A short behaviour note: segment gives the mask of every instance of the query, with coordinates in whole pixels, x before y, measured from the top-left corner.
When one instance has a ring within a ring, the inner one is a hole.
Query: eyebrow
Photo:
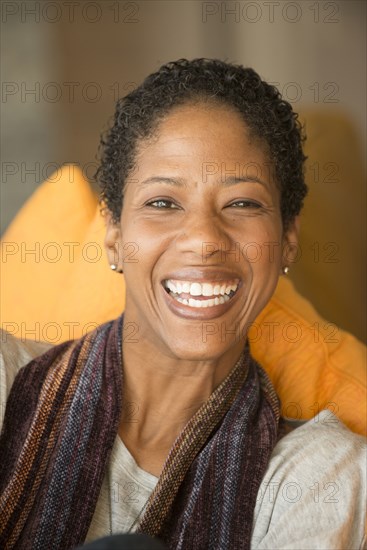
[[[234,185],[238,183],[242,183],[247,182],[251,183],[253,182],[258,183],[264,186],[267,186],[267,183],[256,176],[247,175],[242,177],[232,176],[227,178],[222,182],[226,185]]]
[[[145,179],[141,184],[143,186],[148,185],[152,183],[164,183],[175,186],[180,187],[186,187],[187,185],[186,181],[182,178],[174,178],[159,176],[156,176]],[[253,182],[258,183],[264,186],[268,186],[265,182],[256,176],[247,175],[242,177],[233,176],[223,179],[225,180],[219,179],[225,186],[229,186],[241,183],[247,182],[251,183]]]
[[[171,185],[182,187],[184,187],[187,185],[184,179],[182,178],[172,178],[159,176],[156,176],[148,178],[140,184],[145,186],[145,185],[153,183],[165,183]]]

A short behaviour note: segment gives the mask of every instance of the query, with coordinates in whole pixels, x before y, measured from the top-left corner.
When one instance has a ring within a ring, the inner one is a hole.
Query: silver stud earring
[[[287,275],[289,271],[289,267],[288,266],[284,266],[282,269],[284,275]]]
[[[119,269],[118,270],[117,265],[113,264],[110,264],[110,266],[111,270],[116,271],[114,272],[122,274],[123,273],[123,269]]]

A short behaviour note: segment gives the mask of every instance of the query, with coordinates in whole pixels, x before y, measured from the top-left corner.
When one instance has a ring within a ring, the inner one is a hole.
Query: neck
[[[123,340],[123,410],[120,433],[127,446],[155,450],[168,451],[176,438],[190,419],[231,371],[243,351],[244,341],[235,348],[231,348],[221,356],[211,360],[186,360],[171,355],[158,347],[153,339],[145,335],[139,339],[139,344]]]

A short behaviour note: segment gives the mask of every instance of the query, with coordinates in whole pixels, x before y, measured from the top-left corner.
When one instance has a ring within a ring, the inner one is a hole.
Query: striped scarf
[[[123,315],[76,341],[67,342],[53,348],[21,369],[15,380],[8,400],[0,443],[0,547],[6,549],[71,549],[84,541],[91,522],[114,441],[117,435],[122,407],[122,341]],[[247,345],[243,354],[233,369],[184,427],[170,450],[158,482],[148,502],[138,530],[163,539],[172,550],[245,549],[250,547],[253,515],[258,489],[277,438],[279,411],[278,399],[267,376],[251,357]]]

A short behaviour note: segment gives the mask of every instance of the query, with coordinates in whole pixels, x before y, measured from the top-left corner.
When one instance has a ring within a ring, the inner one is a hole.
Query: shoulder
[[[94,330],[85,334],[79,339],[65,341],[55,345],[45,342],[18,339],[9,333],[0,329],[0,432],[3,426],[6,404],[12,399],[16,402],[20,391],[29,401],[31,396],[36,399],[49,369],[56,359],[59,360],[62,354],[72,352],[79,354],[84,347],[89,350],[95,344],[98,348],[101,336],[110,335],[111,339],[118,341],[121,334],[121,327],[123,320],[123,314],[118,318],[97,326]],[[12,389],[17,391],[12,397]]]
[[[34,358],[41,355],[52,347],[50,343],[32,341],[28,340],[24,341],[16,338],[4,330],[0,329],[0,430],[1,430],[6,403],[9,394],[14,381],[20,369],[27,364]]]
[[[367,446],[364,438],[353,433],[347,428],[329,411],[325,410],[315,417],[280,440],[274,449],[265,475],[259,490],[255,509],[252,548],[319,548],[361,548],[364,534],[366,507],[365,497],[366,489],[366,479],[365,466],[367,458]]]
[[[272,463],[274,460],[274,465],[285,457],[290,458],[294,457],[295,461],[301,458],[311,464],[318,463],[332,459],[334,462],[349,453],[357,454],[366,452],[366,439],[362,436],[356,434],[351,431],[329,410],[323,410],[313,418],[289,433],[289,434],[278,442],[273,451],[272,456]],[[317,453],[311,452],[317,450]]]

